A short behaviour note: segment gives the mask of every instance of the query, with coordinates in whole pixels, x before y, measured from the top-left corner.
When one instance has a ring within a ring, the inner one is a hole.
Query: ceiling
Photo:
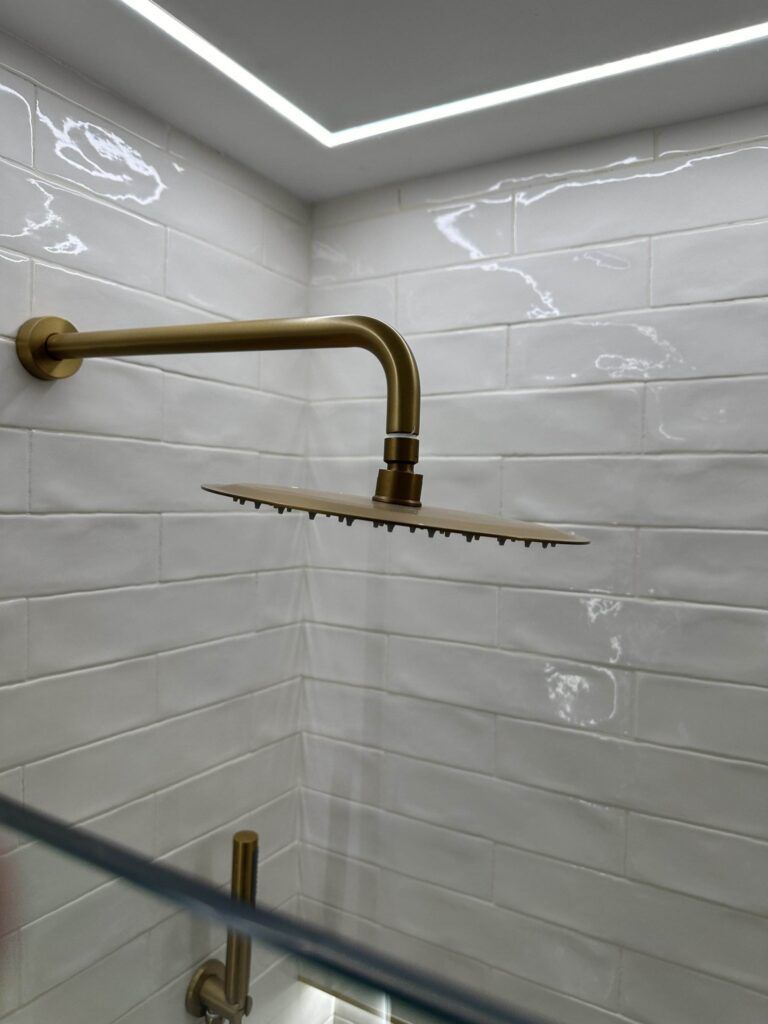
[[[0,29],[11,32],[308,199],[324,198],[395,180],[486,161],[513,154],[768,102],[768,41],[751,44],[341,146],[327,150],[116,0],[0,0]],[[164,0],[164,7],[331,130],[343,128],[637,54],[768,20],[768,0],[376,0]]]

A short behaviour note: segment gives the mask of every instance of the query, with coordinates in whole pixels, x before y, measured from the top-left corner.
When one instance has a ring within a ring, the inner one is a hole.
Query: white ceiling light
[[[124,4],[324,146],[331,148],[436,121],[507,104],[527,98],[666,64],[768,38],[768,22],[762,23],[566,73],[334,131],[330,130],[192,29],[151,0],[119,0]]]

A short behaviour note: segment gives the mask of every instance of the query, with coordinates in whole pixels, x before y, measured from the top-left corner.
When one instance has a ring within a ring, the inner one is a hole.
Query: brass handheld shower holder
[[[509,540],[550,547],[559,544],[587,544],[585,539],[549,526],[421,505],[422,476],[413,470],[419,459],[420,380],[416,361],[405,339],[389,325],[368,316],[328,316],[169,326],[108,331],[78,332],[72,323],[60,317],[46,316],[27,320],[18,331],[16,342],[19,360],[32,375],[46,381],[64,380],[78,371],[84,358],[184,353],[361,347],[372,353],[382,365],[387,381],[386,432],[383,457],[387,468],[380,468],[372,498],[251,483],[204,484],[204,489],[241,503],[268,504],[279,511],[306,510],[312,519],[319,514],[350,524],[357,518],[393,530],[397,525],[428,532],[428,536],[462,534],[469,542],[483,536],[496,538],[500,545]]]
[[[252,1009],[252,1000],[248,993],[250,985],[251,939],[229,929],[227,933],[226,957],[224,963],[216,959],[206,960],[194,973],[187,988],[185,1007],[188,1013],[197,1018],[204,1017],[213,1024],[227,1021],[231,1024],[240,1024]],[[258,833],[248,830],[236,832],[233,838],[231,884],[231,897],[250,905],[255,905],[258,865]]]

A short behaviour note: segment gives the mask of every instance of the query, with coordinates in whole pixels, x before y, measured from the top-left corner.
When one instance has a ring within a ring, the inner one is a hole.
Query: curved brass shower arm
[[[413,466],[418,460],[418,438],[420,411],[420,386],[418,368],[409,346],[399,333],[383,322],[367,316],[324,316],[83,332],[79,332],[69,321],[56,317],[38,317],[24,323],[17,334],[17,351],[20,361],[31,374],[45,380],[63,379],[76,373],[84,358],[204,352],[247,351],[359,347],[371,352],[383,366],[387,383],[387,434],[399,436],[385,438],[384,458],[388,468],[379,472],[375,496],[377,500],[414,505],[420,505],[421,475],[413,473]]]

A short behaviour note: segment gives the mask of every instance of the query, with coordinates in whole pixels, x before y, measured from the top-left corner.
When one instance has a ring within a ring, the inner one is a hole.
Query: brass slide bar
[[[418,437],[420,417],[420,383],[417,365],[411,349],[401,335],[387,324],[372,317],[354,315],[292,318],[80,332],[68,320],[52,316],[32,318],[24,323],[17,334],[17,355],[26,369],[41,380],[59,380],[74,375],[85,358],[208,352],[288,350],[360,347],[372,353],[383,367],[387,384],[386,433],[391,436],[385,439],[384,459],[388,468],[380,470],[374,497],[379,501],[419,506],[422,478],[412,470],[418,459]]]
[[[216,959],[209,959],[194,972],[187,989],[185,1004],[188,1013],[197,1018],[207,1017],[211,1022],[227,1021],[231,1024],[240,1024],[252,1009],[252,1001],[249,995],[251,959],[251,937],[230,928],[227,933],[226,957],[224,963]],[[249,907],[255,907],[258,864],[258,834],[250,829],[235,832],[233,839],[231,881],[231,897]]]
[[[251,906],[233,899],[199,878],[147,859],[121,845],[79,826],[69,826],[59,819],[0,794],[0,823],[78,860],[122,878],[142,889],[198,916],[222,923],[272,948],[312,962],[323,969],[383,993],[446,1024],[541,1024],[541,1020],[507,1006],[483,992],[474,991],[448,977],[443,977],[321,927],[259,904]]]

